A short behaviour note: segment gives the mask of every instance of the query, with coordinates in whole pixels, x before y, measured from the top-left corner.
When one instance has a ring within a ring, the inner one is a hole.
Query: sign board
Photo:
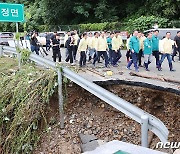
[[[4,3],[0,3],[0,22],[24,22],[24,5],[22,4],[14,4]]]

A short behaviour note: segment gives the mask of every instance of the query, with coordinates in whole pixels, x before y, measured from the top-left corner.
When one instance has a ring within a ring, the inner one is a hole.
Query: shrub
[[[167,18],[164,18],[152,16],[141,16],[141,17],[134,19],[129,19],[127,23],[126,24],[126,28],[124,29],[130,32],[132,32],[134,30],[138,30],[143,31],[149,29],[151,29],[154,24],[155,23],[157,22],[159,26],[160,27],[162,28],[169,27],[171,23],[169,21]]]

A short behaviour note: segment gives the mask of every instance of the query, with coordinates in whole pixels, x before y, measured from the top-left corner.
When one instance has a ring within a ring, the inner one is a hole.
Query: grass
[[[57,74],[52,70],[46,70],[36,67],[31,64],[26,64],[22,66],[21,70],[18,70],[18,64],[16,60],[12,58],[0,58],[0,149],[0,153],[31,153],[38,142],[39,137],[39,133],[41,129],[41,125],[42,121],[46,121],[45,116],[45,111],[51,97],[56,90],[57,82]]]

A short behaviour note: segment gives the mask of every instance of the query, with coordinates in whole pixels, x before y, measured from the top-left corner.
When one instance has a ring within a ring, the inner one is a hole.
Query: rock
[[[108,136],[107,138],[106,136],[104,139],[104,142],[108,142],[109,140]]]
[[[88,135],[88,131],[84,131],[84,135]]]
[[[83,144],[85,144],[92,141],[97,140],[96,136],[94,135],[89,135],[79,134],[80,139]]]
[[[76,122],[79,123],[80,121],[80,119],[76,119]]]
[[[98,133],[95,129],[92,133],[95,135]]]
[[[113,131],[115,135],[119,134],[119,129],[118,131],[117,129]]]
[[[112,129],[109,129],[109,133],[111,134],[112,133]]]
[[[124,129],[124,133],[127,133],[127,129]]]
[[[97,140],[97,141],[99,145],[100,146],[106,143],[106,141],[104,140]]]
[[[81,106],[85,109],[86,107],[86,105]]]
[[[61,130],[61,134],[63,135],[67,132],[65,130]]]
[[[76,115],[77,114],[73,114],[71,117],[71,119],[74,119]]]
[[[94,122],[90,120],[87,125],[87,128],[91,128],[93,123]]]
[[[72,119],[68,122],[70,122],[71,125],[74,121],[74,119]]]
[[[97,127],[96,130],[98,133],[101,129],[101,127]]]
[[[77,143],[77,141],[75,137],[72,142],[75,144]]]
[[[89,142],[85,144],[81,144],[81,150],[83,153],[87,151],[91,151],[96,149],[99,145],[97,141],[91,141],[93,142]]]
[[[102,136],[104,133],[105,132],[102,132],[98,135]]]
[[[56,144],[55,141],[51,141],[49,145],[51,147],[49,148],[53,148]]]
[[[101,108],[104,108],[106,106],[103,104],[101,104]]]
[[[92,133],[92,131],[90,130],[88,130],[88,134],[91,135]]]

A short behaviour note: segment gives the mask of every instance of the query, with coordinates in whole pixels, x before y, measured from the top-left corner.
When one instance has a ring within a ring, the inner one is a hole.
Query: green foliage
[[[21,63],[25,64],[25,63],[29,62],[29,57],[31,53],[32,52],[28,49],[23,49],[25,48],[21,49],[20,48],[21,59]]]
[[[148,16],[146,17],[153,16],[163,18],[171,20],[179,20],[180,14],[180,0],[150,0],[146,1],[142,0],[128,0],[124,1],[110,0],[98,0],[94,1],[90,0],[52,0],[54,1],[46,0],[33,0],[29,1],[25,0],[20,0],[16,1],[12,0],[6,0],[7,2],[16,3],[23,3],[25,6],[25,23],[18,24],[20,31],[29,31],[34,29],[41,31],[46,31],[59,30],[59,25],[74,25],[90,23],[109,23],[116,22],[118,23],[124,21],[124,22],[129,21],[130,17],[133,20],[138,18],[142,16]],[[15,31],[15,23],[0,23],[0,31]],[[98,29],[96,30],[104,29],[108,29],[105,27],[108,25],[92,25],[87,25],[88,29]],[[125,29],[123,25],[117,26],[115,28],[119,27]],[[115,29],[110,27],[109,29]],[[49,25],[54,25],[52,27]]]
[[[39,132],[42,128],[42,122],[46,120],[44,115],[50,98],[55,91],[57,79],[55,71],[48,70],[50,71],[40,69],[29,65],[24,65],[19,72],[17,69],[17,64],[14,60],[7,58],[1,58],[0,65],[1,72],[0,77],[0,147],[2,147],[3,153],[32,153],[33,148],[37,144],[39,137]],[[7,65],[6,63],[7,61],[12,64],[13,65]]]
[[[119,29],[124,30],[122,29],[124,26],[124,24],[117,22],[105,22],[103,23],[93,23],[83,24],[79,24],[79,27],[81,31],[95,31],[110,30],[115,30]]]
[[[127,23],[126,24],[125,30],[130,31],[128,32],[133,32],[133,30],[138,30],[142,31],[150,29],[152,29],[152,26],[155,25],[153,24],[157,22],[159,26],[159,27],[164,28],[170,26],[171,23],[170,23],[168,19],[159,17],[151,16],[142,16],[136,19],[129,19]]]

